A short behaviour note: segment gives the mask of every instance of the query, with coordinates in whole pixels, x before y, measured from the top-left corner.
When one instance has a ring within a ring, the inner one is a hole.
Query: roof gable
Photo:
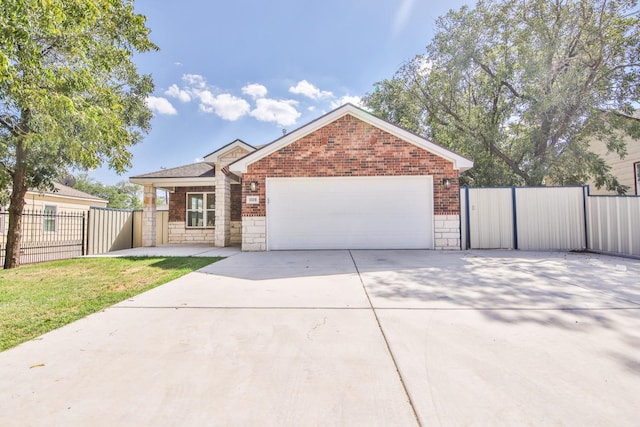
[[[235,153],[242,153],[242,157],[243,156],[248,153],[252,152],[256,150],[256,148],[250,145],[239,139],[236,139],[230,143],[204,156],[204,162],[215,164],[220,163],[222,158],[229,157],[233,160],[237,159],[240,155]]]
[[[325,126],[346,115],[350,115],[358,119],[428,151],[451,162],[454,169],[462,171],[469,169],[474,165],[472,161],[449,150],[427,139],[403,129],[351,104],[346,104],[340,107],[276,140],[270,144],[243,157],[229,165],[229,171],[236,173],[245,173],[249,165]]]

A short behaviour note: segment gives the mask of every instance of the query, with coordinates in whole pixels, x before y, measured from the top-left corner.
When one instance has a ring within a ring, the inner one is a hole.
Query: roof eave
[[[215,185],[215,177],[196,177],[174,178],[152,178],[132,177],[128,179],[132,183],[140,185],[151,185],[158,188],[167,187],[173,187],[196,186],[206,185],[208,186]]]
[[[49,192],[43,192],[28,190],[26,194],[30,194],[42,196],[61,198],[84,201],[95,202],[101,202],[108,203],[108,201],[100,198],[94,198],[74,196],[69,195],[57,194]]]

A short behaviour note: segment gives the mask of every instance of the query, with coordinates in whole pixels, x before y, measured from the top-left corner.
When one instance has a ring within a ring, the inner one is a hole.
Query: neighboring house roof
[[[32,189],[28,190],[28,193],[35,194],[44,194],[48,196],[52,196],[63,197],[73,199],[83,200],[98,201],[107,203],[108,201],[104,199],[98,197],[62,184],[54,181],[54,191],[41,191],[36,189]]]
[[[136,176],[130,178],[130,182],[142,185],[147,184],[157,184],[169,186],[174,185],[211,185],[213,179],[215,175],[215,166],[204,162],[199,162],[177,167],[170,168]]]
[[[234,173],[242,174],[247,171],[247,166],[323,127],[346,115],[352,115],[358,119],[428,151],[452,162],[454,169],[464,171],[474,166],[472,161],[449,150],[421,136],[405,130],[362,109],[348,103],[293,131],[283,136],[269,144],[237,160],[229,165],[229,170]]]

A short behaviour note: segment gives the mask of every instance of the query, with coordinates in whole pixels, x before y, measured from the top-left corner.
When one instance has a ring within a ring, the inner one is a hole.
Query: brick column
[[[156,189],[151,185],[145,185],[144,190],[142,222],[142,247],[151,247],[156,246]]]
[[[231,195],[230,178],[217,168],[216,173],[215,195],[216,193],[215,206],[215,221],[214,244],[217,247],[225,247],[230,245],[231,229]]]

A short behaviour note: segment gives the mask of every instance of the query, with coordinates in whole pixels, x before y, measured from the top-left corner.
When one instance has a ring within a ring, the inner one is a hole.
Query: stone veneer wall
[[[262,251],[266,250],[266,217],[242,217],[242,251]]]
[[[448,214],[450,215],[434,215],[434,226],[435,238],[434,245],[436,250],[460,250],[460,219],[459,215]]]
[[[168,244],[208,244],[213,245],[215,228],[186,228],[184,222],[168,222]]]
[[[142,223],[142,247],[155,247],[157,242],[156,231],[157,224],[156,221],[156,189],[151,185],[144,185]]]
[[[459,215],[459,194],[458,171],[454,170],[451,162],[360,120],[349,114],[263,158],[248,166],[248,170],[243,176],[243,182],[258,181],[258,190],[254,193],[245,185],[242,189],[243,200],[250,195],[259,197],[259,204],[242,204],[243,250],[266,250],[266,245],[266,188],[265,183],[266,177],[320,177],[353,176],[396,176],[429,175],[433,176],[434,190],[434,212],[437,218],[444,217],[448,218]],[[439,242],[434,242],[438,249],[453,248],[454,244],[449,244],[449,237],[453,232],[452,219],[447,219],[440,229],[434,226],[434,232],[441,234]],[[444,178],[451,179],[451,186],[448,190],[441,184]],[[447,239],[447,244],[442,246],[442,239]]]

